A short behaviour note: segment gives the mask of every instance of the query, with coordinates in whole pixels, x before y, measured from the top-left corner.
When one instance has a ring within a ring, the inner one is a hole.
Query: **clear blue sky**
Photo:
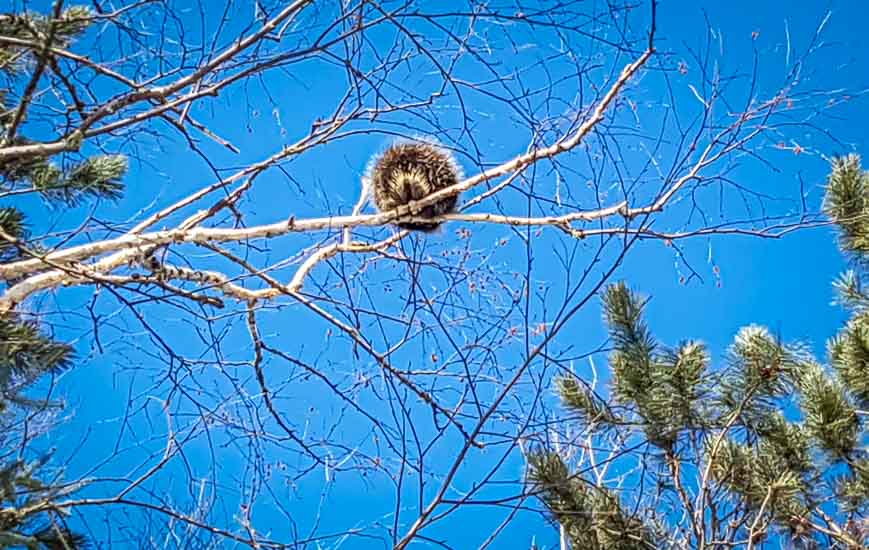
[[[659,338],[670,345],[687,338],[703,339],[718,359],[739,327],[753,322],[765,325],[786,340],[806,339],[820,355],[845,316],[831,303],[831,281],[844,267],[830,228],[820,228],[773,240],[734,236],[694,239],[681,243],[684,257],[702,278],[681,285],[680,278],[689,272],[682,257],[659,240],[640,243],[615,275],[652,298],[647,318]],[[166,421],[159,400],[171,399],[175,422],[184,425],[199,414],[190,401],[232,394],[231,375],[251,393],[257,388],[247,369],[224,376],[196,368],[176,371],[198,381],[202,395],[167,393],[165,356],[159,355],[159,344],[122,307],[101,295],[97,309],[104,323],[101,345],[112,351],[103,353],[94,345],[88,311],[93,288],[63,290],[45,302],[68,312],[63,318],[69,336],[78,337],[83,364],[65,376],[59,389],[71,405],[72,417],[53,443],[69,461],[65,475],[140,476],[162,454]],[[723,74],[748,70],[753,47],[761,53],[759,97],[780,85],[785,74],[788,33],[794,50],[801,50],[829,9],[831,15],[822,36],[827,45],[808,59],[810,88],[860,90],[869,87],[869,41],[863,33],[869,10],[861,0],[822,2],[702,2],[662,0],[658,20],[658,48],[688,62],[687,81],[679,81],[679,101],[696,102],[685,85],[698,75],[686,48],[700,48],[706,39],[703,7],[725,52],[715,54]],[[239,157],[211,147],[217,165],[228,169],[266,157],[307,130],[314,115],[331,111],[336,93],[345,85],[343,73],[320,62],[292,66],[269,82],[275,104],[253,83],[250,89],[238,87],[221,97],[214,108],[194,109],[194,113],[243,150]],[[392,523],[394,488],[382,478],[342,474],[323,496],[323,468],[291,487],[277,472],[264,487],[254,524],[281,540],[311,532],[316,513],[322,513],[318,534]],[[285,167],[306,191],[303,197],[281,171],[266,173],[243,206],[247,224],[351,210],[359,191],[358,180],[369,156],[386,142],[385,135],[361,135],[328,144]],[[863,97],[819,120],[845,145],[805,134],[792,135],[807,152],[765,151],[779,173],[747,159],[732,171],[739,183],[787,201],[769,201],[778,213],[799,204],[800,177],[804,183],[809,210],[817,210],[828,165],[821,156],[854,151],[869,156],[869,105]],[[250,489],[243,456],[257,450],[254,443],[216,433],[197,436],[160,476],[144,485],[156,495],[189,507],[197,492],[188,479],[212,476],[224,498],[211,520],[227,524],[237,512],[236,493]],[[141,209],[168,204],[213,179],[209,168],[176,137],[173,142],[139,148],[143,162],[132,163],[127,195],[119,205],[101,209],[102,216],[119,222],[133,218]],[[325,343],[326,326],[304,311],[283,305],[260,315],[264,334],[293,353],[349,378],[371,365],[355,359],[347,339]],[[294,379],[276,402],[298,429],[325,427],[342,408],[320,385]],[[491,163],[523,151],[528,135],[508,122],[510,114],[488,104],[477,112],[475,138]],[[451,548],[475,548],[508,513],[503,509],[481,508],[459,513],[425,534],[448,537]],[[203,344],[214,335],[198,335],[194,321],[180,310],[147,306],[147,314],[165,340],[191,358],[217,353]],[[583,352],[598,346],[604,337],[598,304],[593,302],[571,322],[557,341]],[[534,514],[521,512],[491,548],[527,548],[533,536],[542,544],[551,544],[555,534]],[[555,243],[575,245],[549,230],[539,241],[534,276],[557,295],[564,283]],[[511,244],[492,259],[492,270],[510,270],[525,258],[517,237],[503,227],[474,228],[470,247],[485,251],[497,238],[508,237]],[[249,359],[249,342],[241,318],[215,324],[225,330],[218,352],[229,360]],[[640,113],[653,122],[659,105],[666,101],[661,85],[652,79],[638,83],[629,96],[640,101]],[[371,451],[370,425],[350,413],[339,429],[345,441]],[[296,252],[309,238],[281,239],[253,257],[264,265]],[[432,255],[457,247],[457,224],[430,238],[425,251]],[[52,212],[39,221],[74,228],[82,211]],[[349,538],[341,548],[362,549],[389,548],[388,539]],[[293,464],[297,456],[266,444],[270,464],[278,473],[282,461]],[[746,215],[737,197],[728,196],[721,215],[730,220]],[[401,268],[388,265],[372,271],[369,284],[407,273]],[[522,462],[509,460],[497,479],[515,481],[521,477]],[[90,529],[101,537],[106,531],[105,517],[84,513]],[[270,362],[272,383],[287,379],[285,364]],[[458,483],[468,488],[481,470],[464,469]],[[385,414],[388,410],[367,393],[364,404]],[[273,502],[278,501],[293,517],[295,525],[288,524]],[[105,495],[111,483],[88,489],[86,495]],[[541,34],[539,45],[553,47],[554,36]],[[486,465],[493,456],[483,453],[470,461]],[[664,228],[678,230],[683,210]],[[405,523],[414,519],[413,505],[401,515]],[[732,93],[739,98],[746,82],[737,81]],[[429,464],[449,463],[450,456],[435,456]],[[402,300],[389,298],[390,311],[397,312]],[[419,359],[425,350],[416,349],[407,360]],[[475,171],[469,159],[462,159],[469,174]],[[581,244],[578,255],[595,250]],[[409,84],[426,86],[424,76]],[[136,408],[126,410],[129,397]]]

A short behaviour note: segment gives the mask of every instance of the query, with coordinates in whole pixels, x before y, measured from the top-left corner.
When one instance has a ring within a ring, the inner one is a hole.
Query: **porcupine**
[[[449,151],[433,143],[421,141],[403,141],[395,143],[373,159],[368,170],[367,177],[372,189],[375,205],[379,211],[386,212],[414,201],[422,199],[435,192],[460,182],[463,177],[461,168]],[[421,209],[410,216],[417,218],[432,218],[453,212],[458,202],[458,195],[451,195]],[[440,226],[441,222],[399,221],[395,224],[400,228],[431,233]]]

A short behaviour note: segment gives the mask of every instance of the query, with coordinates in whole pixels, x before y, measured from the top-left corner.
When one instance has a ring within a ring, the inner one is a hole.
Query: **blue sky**
[[[243,317],[216,317],[209,329],[182,310],[146,303],[140,310],[158,331],[152,335],[106,292],[88,287],[62,290],[41,302],[64,327],[61,333],[77,340],[83,363],[63,378],[59,389],[70,405],[71,418],[54,441],[67,465],[65,476],[137,477],[158,461],[165,446],[166,417],[161,404],[169,402],[174,429],[190,428],[204,411],[193,403],[223,402],[236,391],[249,394],[226,409],[252,418],[264,411],[249,368],[230,364],[251,357]],[[738,328],[750,323],[764,324],[785,340],[804,339],[822,356],[825,342],[840,326],[845,314],[832,304],[831,280],[845,267],[829,227],[798,232],[777,240],[738,236],[698,237],[679,242],[679,251],[658,240],[639,242],[613,277],[652,297],[646,317],[659,339],[671,345],[688,338],[702,339],[719,359]],[[378,538],[350,538],[341,548],[388,548],[396,488],[382,476],[327,472],[321,467],[296,483],[281,474],[283,465],[297,466],[299,456],[278,444],[239,437],[243,430],[200,432],[144,489],[183,508],[195,504],[201,479],[221,496],[211,519],[226,526],[238,512],[238,494],[257,489],[261,494],[254,511],[255,525],[280,539],[373,526]],[[674,78],[674,97],[686,120],[698,111],[689,83],[702,90],[699,67],[689,52],[702,50],[707,39],[703,8],[715,32],[712,56],[725,74],[749,72],[754,49],[759,53],[757,97],[767,97],[783,84],[789,65],[830,11],[821,46],[807,61],[804,74],[808,89],[869,88],[868,43],[859,24],[869,13],[863,2],[697,2],[664,0],[658,14],[658,49],[686,62],[687,75]],[[211,105],[192,112],[241,149],[237,156],[209,143],[203,147],[224,171],[264,158],[307,131],[314,117],[331,111],[346,82],[343,71],[321,59],[292,65],[261,83],[233,89]],[[247,224],[268,223],[287,218],[350,212],[359,192],[359,180],[369,157],[389,141],[385,131],[399,127],[380,122],[354,135],[326,144],[261,177],[243,205]],[[838,142],[799,128],[787,136],[806,151],[778,150],[771,139],[759,143],[769,166],[744,158],[727,170],[734,181],[776,198],[764,202],[776,214],[798,213],[802,188],[809,211],[817,211],[828,166],[825,156],[849,152],[869,154],[868,101],[859,97],[816,118]],[[181,138],[172,136],[159,143],[144,138],[138,145],[122,202],[99,207],[101,217],[124,224],[188,194],[214,178],[209,166],[192,153]],[[365,359],[357,359],[347,338],[327,341],[328,325],[288,301],[279,301],[260,312],[261,331],[270,342],[332,374],[343,386],[368,375],[377,393],[389,391]],[[274,358],[266,364],[278,407],[295,426],[319,434],[344,414],[336,432],[346,444],[372,453],[376,430],[326,390]],[[482,284],[504,282],[526,260],[520,234],[503,227],[470,226],[472,237],[460,240],[455,224],[424,240],[409,240],[404,251],[419,258],[460,251],[454,258],[474,266]],[[475,142],[483,154],[459,157],[467,173],[475,173],[474,161],[497,163],[525,150],[529,135],[504,106],[468,91],[474,129],[468,136],[453,128],[448,134],[468,151]],[[580,268],[596,243],[578,243],[548,229],[535,239],[533,283],[549,293],[532,304],[532,319],[544,321],[571,280],[558,256],[571,250]],[[503,509],[481,507],[452,515],[425,534],[447,537],[452,548],[475,548],[508,513]],[[554,345],[584,353],[600,345],[605,336],[596,299],[568,323]],[[364,301],[363,288],[390,282],[395,292],[377,297],[390,314],[400,314],[407,287],[406,266],[381,261],[353,287],[354,297]],[[645,126],[660,124],[668,99],[660,77],[645,76],[628,91]],[[551,545],[555,533],[533,513],[520,513],[491,548],[525,548],[533,538]],[[319,236],[283,237],[250,254],[256,264],[269,265],[317,242]],[[714,186],[699,193],[712,219],[741,219],[747,215],[740,198],[729,191],[719,197]],[[557,37],[545,32],[524,38],[527,48],[504,58],[505,66],[521,66],[559,48]],[[42,212],[34,201],[22,203],[42,226],[76,227],[84,210]],[[456,484],[469,489],[498,455],[499,445],[481,453],[473,453]],[[419,365],[434,349],[449,354],[449,344],[442,338],[403,350],[399,360]],[[188,358],[222,358],[229,367],[181,365],[166,356],[157,337]],[[449,303],[488,313],[505,305],[465,291]],[[525,86],[540,87],[548,76],[568,75],[568,66],[554,65],[527,71]],[[412,91],[429,92],[436,75],[395,69]],[[458,438],[449,435],[427,464],[437,470],[448,465]],[[661,229],[680,230],[687,226],[684,203],[662,216]],[[372,391],[360,391],[358,403],[385,416],[395,412]],[[521,478],[522,464],[514,452],[495,478],[514,482]],[[86,510],[79,518],[99,537],[108,536],[105,517]],[[622,160],[628,169],[643,157],[636,136],[626,139]],[[455,98],[448,95],[435,115],[443,125],[456,124]],[[631,58],[606,56],[603,67],[589,73],[600,81]],[[434,292],[446,285],[443,274],[424,272],[423,286]],[[255,472],[245,455],[264,452],[269,473]],[[199,267],[222,265],[201,250],[187,249]],[[424,408],[416,408],[420,437],[433,432]],[[569,78],[552,88],[567,104],[574,96]],[[94,345],[89,306],[100,316],[100,346]],[[533,184],[551,194],[553,174],[542,171]],[[495,353],[499,361],[515,362],[521,345]],[[502,206],[521,215],[526,204],[515,194]],[[728,97],[746,98],[746,80],[736,80]],[[123,485],[108,482],[85,490],[91,497]],[[487,496],[516,493],[516,485],[491,488]],[[415,505],[402,512],[402,533],[415,516]],[[577,41],[578,54],[596,54],[595,46]],[[564,161],[583,175],[583,158]],[[335,280],[326,268],[315,275],[315,281]],[[633,33],[641,33],[645,15],[635,16]],[[584,207],[590,195],[580,189],[574,199]],[[166,378],[169,371],[181,380],[175,390]],[[199,14],[191,10],[183,20],[195,25]],[[402,494],[413,502],[416,490],[408,486]],[[692,268],[700,276],[682,284]],[[426,123],[410,118],[421,133]],[[499,239],[508,239],[504,247],[492,250]],[[323,548],[335,548],[335,539],[327,539]]]
[[[710,247],[714,263],[721,268],[721,289],[712,284],[679,287],[671,269],[664,267],[673,260],[665,254],[636,255],[628,262],[656,261],[655,267],[644,272],[656,275],[654,283],[657,306],[649,309],[650,320],[664,335],[681,327],[667,321],[671,307],[675,318],[685,319],[686,325],[694,328],[699,336],[718,347],[726,343],[738,327],[748,323],[765,324],[787,339],[809,339],[820,353],[823,343],[842,321],[842,313],[828,302],[833,297],[829,281],[845,267],[829,228],[802,232],[773,242],[748,238],[723,238],[695,244]],[[869,63],[861,53],[867,45],[858,26],[851,23],[865,13],[865,6],[858,2],[806,3],[791,7],[769,2],[727,2],[704,5],[714,26],[721,28],[735,62],[751,46],[741,38],[755,30],[761,32],[758,41],[780,54],[786,27],[795,42],[816,27],[829,9],[831,15],[825,31],[825,40],[830,46],[813,65],[817,75],[812,79],[826,87],[864,87]],[[756,175],[764,189],[783,189],[792,184],[794,175],[801,175],[814,207],[818,205],[827,166],[820,156],[792,158],[786,152],[772,160],[781,163],[782,177],[773,181],[763,172]],[[869,136],[856,122],[866,117],[865,101],[840,120],[828,119],[826,127],[859,153],[866,155]],[[700,16],[685,3],[676,2],[674,12],[684,11],[685,28],[695,28]],[[818,150],[825,155],[839,154],[840,147],[827,144]],[[668,27],[666,2],[662,8],[662,28]],[[769,56],[772,65],[784,59],[773,54]],[[681,19],[675,16],[669,23],[675,27]],[[702,308],[690,307],[699,303],[705,304]],[[707,275],[707,282],[714,283],[713,277]],[[685,298],[671,300],[670,295]]]

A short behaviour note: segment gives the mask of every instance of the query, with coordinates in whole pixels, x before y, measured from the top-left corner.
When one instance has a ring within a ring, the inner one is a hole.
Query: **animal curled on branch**
[[[462,169],[448,151],[433,143],[425,141],[408,141],[395,143],[373,159],[369,166],[366,178],[371,188],[375,204],[379,211],[386,212],[422,199],[435,192],[459,183],[463,178]],[[452,195],[427,206],[409,216],[416,218],[432,218],[453,212],[458,202],[458,195]],[[404,221],[395,223],[399,228],[427,232],[432,232],[440,226],[441,222]]]

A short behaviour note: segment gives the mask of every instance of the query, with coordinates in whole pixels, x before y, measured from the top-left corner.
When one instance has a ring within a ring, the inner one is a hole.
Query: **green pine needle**
[[[869,406],[869,317],[864,313],[852,318],[842,330],[828,344],[828,352],[831,364],[849,391],[857,400],[861,406]]]
[[[855,410],[848,399],[844,387],[837,381],[828,376],[818,364],[810,364],[802,375],[800,382],[800,389],[802,396],[802,409],[805,416],[805,425],[810,434],[830,453],[836,458],[848,458],[856,451],[860,426],[859,419]]]
[[[652,365],[652,355],[656,348],[656,344],[642,318],[643,303],[622,282],[608,286],[603,296],[605,319],[609,328],[609,335],[615,347],[609,360],[613,370],[613,380],[616,396],[622,401],[628,403],[637,401],[649,388],[649,378]]]
[[[4,235],[0,236],[0,262],[9,262],[19,257],[20,250],[16,243],[9,240],[20,241],[26,237],[26,228],[23,213],[15,207],[0,207],[0,228]]]
[[[582,421],[588,424],[600,423],[607,425],[615,425],[622,422],[605,402],[596,396],[591,390],[584,387],[572,376],[560,376],[555,381],[557,390],[564,404],[580,416]]]
[[[72,193],[74,197],[85,196],[115,200],[121,197],[123,189],[123,185],[121,181],[127,170],[128,165],[126,157],[119,155],[99,155],[88,159],[69,172],[66,182],[66,193]]]
[[[860,155],[852,154],[833,159],[831,173],[828,179],[827,191],[824,204],[824,211],[840,228],[840,243],[844,251],[859,254],[869,253],[869,225],[867,193],[869,193],[869,175],[862,170]]]
[[[74,206],[86,199],[101,199],[116,200],[121,197],[124,189],[122,180],[128,168],[127,158],[121,155],[96,155],[76,165],[66,173],[54,164],[41,159],[32,160],[22,163],[8,162],[0,167],[0,174],[12,183],[29,181],[35,191],[39,192],[46,200]]]
[[[70,367],[74,356],[73,348],[67,344],[58,342],[42,334],[34,322],[20,320],[15,317],[7,315],[0,317],[0,392],[8,389],[15,376],[32,378],[45,373],[62,371]]]
[[[528,479],[532,491],[536,492],[554,518],[564,527],[572,548],[594,550],[650,550],[657,548],[652,531],[642,520],[623,508],[617,496],[607,489],[593,486],[570,474],[567,466],[558,454],[545,451],[535,451],[528,458]]]
[[[863,285],[861,279],[854,270],[848,270],[839,276],[833,283],[834,290],[836,293],[836,299],[834,303],[855,311],[863,311],[869,308],[869,298],[863,290]]]

